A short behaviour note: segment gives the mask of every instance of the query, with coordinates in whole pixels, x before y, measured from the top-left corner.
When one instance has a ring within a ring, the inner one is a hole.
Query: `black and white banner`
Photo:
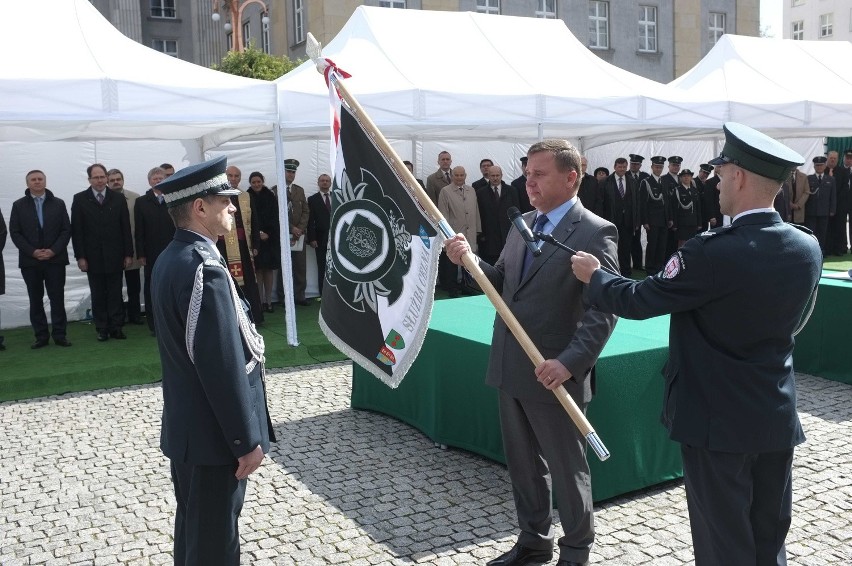
[[[332,190],[332,210],[326,276],[321,305],[320,326],[333,345],[391,387],[399,385],[420,350],[431,314],[437,267],[443,239],[388,162],[338,96],[333,81],[329,81],[332,110],[332,162],[334,166],[334,182]]]

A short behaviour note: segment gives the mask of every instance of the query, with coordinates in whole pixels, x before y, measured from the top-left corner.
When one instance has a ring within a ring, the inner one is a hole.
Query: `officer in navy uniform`
[[[674,201],[676,188],[679,184],[679,180],[678,176],[682,164],[683,158],[677,155],[673,155],[668,158],[668,172],[661,177],[661,184],[670,202],[673,211],[675,203]],[[677,248],[677,238],[674,230],[670,229],[667,236],[665,257],[671,256]]]
[[[810,230],[784,222],[771,205],[780,185],[804,158],[780,143],[742,124],[726,123],[724,129],[726,140],[721,156],[711,161],[720,177],[721,212],[733,217],[732,225],[707,231],[687,241],[668,261],[661,274],[636,282],[604,272],[595,257],[581,251],[572,258],[574,274],[588,285],[588,300],[596,309],[634,320],[672,313],[662,421],[673,440],[681,443],[685,483],[696,565],[786,565],[784,541],[791,522],[793,448],[805,440],[796,409],[796,392],[792,359],[794,336],[802,325],[820,277],[822,260],[818,244]],[[778,297],[785,297],[779,308]]]
[[[629,154],[629,169],[627,175],[633,181],[633,185],[637,191],[640,191],[641,182],[650,175],[640,169],[645,158],[641,155],[635,154]],[[643,260],[643,250],[641,240],[641,235],[643,226],[640,222],[633,234],[631,245],[631,260],[633,269],[647,269]]]
[[[646,260],[646,270],[649,275],[656,273],[662,268],[665,257],[666,240],[668,236],[669,229],[673,226],[672,213],[669,200],[661,184],[661,173],[666,160],[665,156],[655,156],[651,158],[652,174],[646,177],[641,181],[639,198],[640,218],[647,235]]]
[[[267,408],[264,378],[264,342],[252,322],[250,307],[215,247],[217,238],[233,229],[235,208],[230,198],[239,192],[231,188],[225,175],[226,157],[182,169],[156,186],[162,192],[176,227],[174,238],[157,259],[151,289],[162,368],[163,409],[160,450],[171,460],[171,475],[177,504],[174,538],[174,563],[184,565],[236,565],[240,562],[238,520],[243,504],[248,476],[260,466],[274,435]]]

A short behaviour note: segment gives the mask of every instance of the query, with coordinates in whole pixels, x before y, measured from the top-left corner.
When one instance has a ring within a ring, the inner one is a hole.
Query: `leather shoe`
[[[31,349],[39,349],[45,347],[49,345],[49,341],[46,339],[38,339],[31,345]]]
[[[303,300],[296,300],[295,303],[300,306],[310,306],[311,304],[311,302],[306,299],[301,299]]]
[[[552,559],[553,555],[552,549],[544,550],[536,550],[528,548],[520,544],[516,543],[508,552],[488,562],[486,566],[529,566],[546,564]]]
[[[123,340],[127,338],[127,337],[120,328],[119,330],[114,330],[110,332],[110,337],[117,339]]]
[[[98,341],[104,342],[108,340],[109,339],[109,335],[107,331],[98,331],[97,338]]]
[[[582,562],[577,562],[560,559],[557,563],[556,566],[588,566],[589,562],[588,561]]]
[[[141,317],[134,317],[130,319],[130,322],[135,325],[141,325],[145,324]]]
[[[68,347],[72,346],[72,343],[65,338],[54,338],[54,343],[59,346],[64,347]]]

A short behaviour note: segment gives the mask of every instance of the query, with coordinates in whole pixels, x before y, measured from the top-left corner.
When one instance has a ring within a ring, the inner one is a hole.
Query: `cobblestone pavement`
[[[351,366],[339,363],[274,373],[269,379],[271,411],[280,440],[261,469],[251,477],[241,523],[243,563],[255,565],[328,565],[482,564],[513,544],[514,514],[506,469],[488,460],[459,450],[441,450],[419,431],[388,417],[349,409]],[[108,390],[0,404],[0,422],[4,439],[0,461],[0,564],[170,564],[173,499],[167,464],[158,447],[161,395],[158,385]],[[787,540],[791,565],[852,564],[852,386],[800,375],[800,409],[809,441],[795,452],[793,525]],[[592,563],[675,565],[693,562],[683,486],[677,482],[604,503],[596,508],[597,537]]]

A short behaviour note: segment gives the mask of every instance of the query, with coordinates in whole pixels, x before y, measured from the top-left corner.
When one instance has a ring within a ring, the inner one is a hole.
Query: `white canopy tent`
[[[43,0],[35,10],[26,3],[10,3],[4,14],[9,24],[0,37],[0,48],[5,54],[0,63],[0,140],[19,141],[138,139],[200,139],[222,129],[237,135],[270,130],[276,115],[275,90],[269,83],[220,73],[156,52],[122,35],[86,0]]]
[[[277,117],[275,84],[228,75],[160,54],[122,35],[86,0],[43,0],[36,11],[26,2],[9,3],[4,13],[10,24],[0,37],[0,49],[5,54],[0,60],[0,174],[5,181],[0,191],[0,207],[8,224],[12,202],[24,195],[26,171],[39,168],[47,174],[48,187],[70,207],[72,195],[88,185],[84,168],[97,161],[123,170],[127,188],[142,193],[147,189],[146,171],[165,161],[179,167],[202,160],[209,136],[222,129],[239,136],[271,131]],[[2,255],[6,266],[7,294],[1,298],[2,327],[28,325],[26,289],[17,266],[18,249],[9,240]],[[88,299],[88,285],[71,260],[66,288],[66,302],[71,320],[84,317]]]
[[[359,6],[341,31],[323,50],[323,55],[353,75],[345,83],[387,138],[413,140],[504,140],[527,143],[545,137],[561,136],[597,144],[642,135],[650,111],[661,121],[673,106],[677,108],[664,123],[680,127],[690,122],[679,100],[670,100],[668,88],[603,61],[580,43],[560,20],[420,10],[392,10]],[[278,81],[279,122],[284,140],[324,139],[328,137],[328,91],[311,62],[307,62]]]
[[[852,71],[849,63],[852,59],[852,43],[845,41],[799,41],[729,35],[724,35],[701,61],[689,71],[668,85],[681,99],[689,101],[689,110],[697,118],[692,127],[706,129],[711,133],[717,132],[725,121],[735,121],[747,124],[775,137],[821,137],[829,135],[846,136],[852,131]]]

